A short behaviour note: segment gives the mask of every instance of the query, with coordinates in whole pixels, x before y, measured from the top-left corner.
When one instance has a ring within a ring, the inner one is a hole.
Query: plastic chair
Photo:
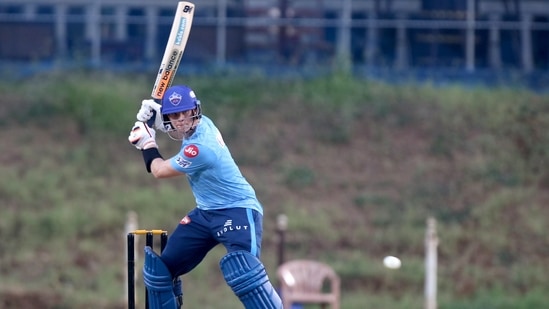
[[[291,309],[294,304],[318,304],[325,309],[327,304],[333,309],[340,309],[340,278],[333,269],[329,265],[313,260],[293,260],[280,265],[277,271],[277,276],[280,283],[280,292],[283,303],[284,309]]]

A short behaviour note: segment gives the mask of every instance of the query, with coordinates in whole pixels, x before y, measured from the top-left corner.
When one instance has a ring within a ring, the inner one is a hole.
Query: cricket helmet
[[[190,136],[194,131],[198,122],[196,121],[202,117],[200,102],[197,98],[193,90],[187,86],[183,85],[168,87],[162,100],[162,104],[161,111],[165,130],[172,139],[177,140],[181,140],[188,136]],[[178,132],[171,122],[168,116],[169,114],[189,111],[192,110],[192,114],[188,119],[192,119],[192,123],[189,126],[187,132]]]
[[[193,90],[187,86],[183,85],[176,85],[168,88],[165,93],[162,100],[162,107],[161,109],[162,115],[166,115],[179,112],[183,112],[194,109],[200,107],[200,102],[197,98]]]

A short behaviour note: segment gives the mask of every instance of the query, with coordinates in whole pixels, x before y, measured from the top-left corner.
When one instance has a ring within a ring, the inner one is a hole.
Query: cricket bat
[[[194,13],[194,4],[186,1],[180,1],[178,3],[176,12],[164,53],[157,75],[151,94],[151,96],[157,103],[161,104],[162,99],[167,89],[172,83],[183,55],[189,36],[191,29]],[[148,121],[148,125],[152,127],[156,114]]]

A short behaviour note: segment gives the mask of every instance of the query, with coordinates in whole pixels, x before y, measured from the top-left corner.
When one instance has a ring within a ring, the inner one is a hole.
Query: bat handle
[[[151,118],[147,121],[147,125],[151,128],[156,128],[154,127],[155,121],[157,114],[156,110],[152,110],[153,113]],[[155,102],[159,104],[161,104],[161,100],[159,99],[154,99]]]
[[[152,117],[148,120],[147,119],[147,124],[150,128],[154,128],[155,121],[156,117],[156,111],[154,110],[152,111],[153,113]]]

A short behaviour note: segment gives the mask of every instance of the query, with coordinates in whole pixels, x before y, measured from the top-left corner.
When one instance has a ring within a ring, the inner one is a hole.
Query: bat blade
[[[180,1],[178,4],[177,9],[164,53],[151,94],[151,96],[157,103],[161,103],[161,101],[167,88],[171,85],[173,81],[183,55],[189,36],[191,30],[195,7],[193,3],[185,1]]]

